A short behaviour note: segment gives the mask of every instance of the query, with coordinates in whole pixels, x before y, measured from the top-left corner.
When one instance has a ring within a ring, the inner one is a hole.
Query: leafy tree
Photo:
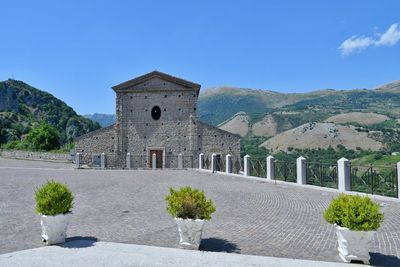
[[[58,132],[55,128],[50,125],[46,123],[42,123],[41,125],[33,129],[29,132],[27,137],[26,140],[29,144],[34,150],[43,150],[47,151],[55,149],[58,149],[60,146],[60,137]]]

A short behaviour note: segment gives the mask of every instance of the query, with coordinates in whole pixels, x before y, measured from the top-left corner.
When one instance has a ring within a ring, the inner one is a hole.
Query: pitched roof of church
[[[191,88],[195,88],[199,89],[201,85],[196,83],[191,82],[177,77],[164,73],[154,70],[156,71],[153,71],[143,75],[127,81],[117,85],[113,86],[112,89],[117,90],[128,88],[144,82],[148,80],[156,77],[167,81],[181,85],[185,87]]]

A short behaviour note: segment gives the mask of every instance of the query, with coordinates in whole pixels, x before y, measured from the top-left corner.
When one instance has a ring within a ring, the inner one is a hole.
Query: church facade
[[[200,85],[158,71],[154,71],[112,87],[116,94],[116,124],[86,134],[79,137],[75,140],[75,151],[80,154],[82,164],[95,165],[103,152],[106,159],[106,166],[112,168],[150,168],[155,153],[157,168],[176,168],[177,156],[182,153],[184,161],[184,167],[193,167],[197,166],[199,154],[203,153],[206,158],[214,152],[222,161],[225,155],[230,154],[234,158],[239,158],[240,152],[240,136],[227,132],[201,122],[197,120],[196,113]]]

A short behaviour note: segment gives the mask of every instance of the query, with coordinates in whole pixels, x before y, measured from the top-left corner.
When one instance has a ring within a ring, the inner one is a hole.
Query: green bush
[[[52,215],[63,214],[68,213],[71,209],[73,205],[73,196],[72,192],[68,189],[66,185],[55,181],[48,181],[47,183],[37,190],[35,195],[36,205],[36,210],[39,214],[48,215]]]
[[[31,130],[28,134],[26,140],[34,150],[42,150],[47,151],[55,149],[58,149],[60,146],[60,138],[59,134],[55,128],[50,125],[46,123],[44,123],[39,126]]]
[[[187,186],[188,187],[183,187],[178,190],[174,190],[173,188],[170,188],[170,195],[166,196],[167,206],[167,211],[174,217],[185,219],[198,219],[211,220],[211,214],[216,211],[216,209],[211,199],[206,199],[204,191],[200,191]]]
[[[374,230],[378,229],[382,221],[384,216],[380,211],[380,207],[378,203],[373,202],[368,196],[362,197],[358,195],[350,195],[340,194],[338,197],[334,198],[325,212],[324,217],[328,223],[340,225],[338,226],[349,228],[350,230],[361,231],[365,231]]]

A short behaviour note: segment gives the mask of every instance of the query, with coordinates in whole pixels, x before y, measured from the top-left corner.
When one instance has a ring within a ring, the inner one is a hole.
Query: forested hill
[[[74,110],[65,103],[48,93],[35,88],[21,81],[9,79],[0,83],[0,145],[15,140],[19,140],[33,128],[43,122],[46,122],[55,127],[60,134],[60,140],[62,144],[72,141],[73,138],[96,129],[101,128],[99,124],[91,120],[78,115]]]

